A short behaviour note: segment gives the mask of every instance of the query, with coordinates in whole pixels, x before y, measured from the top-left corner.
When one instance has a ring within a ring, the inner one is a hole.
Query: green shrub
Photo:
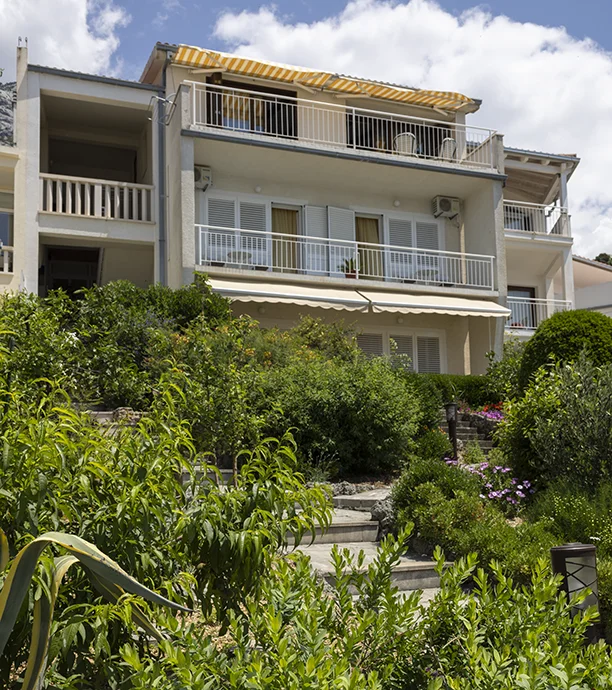
[[[540,367],[550,363],[552,357],[558,362],[569,363],[576,361],[582,352],[586,351],[588,358],[596,365],[604,365],[612,362],[612,319],[596,311],[577,310],[571,311],[559,312],[542,322],[525,346],[520,368],[519,383],[524,389],[534,374]]]
[[[488,376],[472,375],[438,374],[414,374],[428,381],[433,387],[437,394],[438,408],[448,401],[462,401],[473,407],[480,407],[486,404],[500,402],[491,388],[491,384]]]
[[[265,431],[276,436],[281,429],[293,428],[297,444],[303,457],[313,462],[336,462],[341,474],[358,473],[372,474],[393,471],[400,468],[406,458],[415,448],[414,439],[417,433],[420,417],[420,401],[412,385],[396,373],[388,360],[381,358],[370,360],[360,357],[353,361],[324,360],[310,351],[301,359],[297,358],[286,367],[270,370],[262,381],[263,396],[259,400],[262,414],[266,414]]]
[[[446,433],[438,427],[424,430],[417,439],[415,455],[419,460],[430,462],[439,461],[452,452],[452,445]]]
[[[522,388],[520,384],[520,375],[522,360],[526,342],[514,337],[504,341],[502,359],[495,359],[494,353],[489,353],[489,364],[486,377],[489,383],[490,396],[498,401],[504,401],[519,397],[522,393]]]
[[[600,480],[612,478],[612,416],[609,412],[612,407],[612,366],[596,367],[582,354],[575,364],[559,364],[551,369],[540,369],[526,390],[524,397],[511,402],[505,408],[505,418],[498,428],[497,435],[500,445],[510,458],[516,472],[522,476],[540,480],[545,483],[564,477],[593,490]]]

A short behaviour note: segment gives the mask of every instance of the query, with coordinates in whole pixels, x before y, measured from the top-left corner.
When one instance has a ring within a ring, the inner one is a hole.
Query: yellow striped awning
[[[185,45],[180,45],[173,57],[173,63],[194,69],[219,70],[247,77],[260,78],[343,94],[347,96],[365,96],[402,103],[456,111],[467,106],[477,109],[479,103],[460,93],[409,88],[341,75],[325,71],[320,71],[241,57],[216,51]]]

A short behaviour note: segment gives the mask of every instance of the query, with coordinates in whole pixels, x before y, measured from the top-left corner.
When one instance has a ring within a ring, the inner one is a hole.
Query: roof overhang
[[[173,52],[168,52],[168,46],[158,45],[158,50],[164,50],[170,55],[173,64],[201,72],[218,71],[246,77],[264,79],[306,88],[340,94],[347,97],[368,97],[405,104],[453,112],[475,112],[480,106],[480,100],[470,98],[460,93],[412,88],[348,76],[326,71],[316,70],[243,57],[187,45],[175,46]],[[155,60],[152,56],[143,74],[143,80],[150,74]]]

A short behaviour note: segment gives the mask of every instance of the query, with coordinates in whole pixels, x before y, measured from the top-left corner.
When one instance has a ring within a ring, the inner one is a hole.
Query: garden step
[[[378,502],[387,498],[390,494],[390,488],[384,488],[380,489],[375,489],[351,495],[342,495],[333,497],[333,504],[335,508],[344,508],[361,511],[368,511]]]
[[[340,508],[333,511],[331,524],[325,532],[321,527],[317,526],[313,537],[312,532],[304,533],[300,546],[309,546],[313,540],[315,544],[337,544],[365,542],[374,542],[378,539],[379,523],[370,519],[364,511],[349,510]],[[293,539],[289,538],[289,544],[293,544]]]
[[[221,475],[221,482],[224,484],[229,484],[233,478],[233,469],[220,469],[218,470]],[[204,472],[201,466],[195,466],[194,469],[196,475],[196,479],[201,480],[204,476]],[[181,476],[182,483],[184,484],[188,482],[190,478],[190,474],[184,471]],[[209,480],[216,481],[216,477],[214,472],[208,471],[206,475]]]
[[[439,577],[435,569],[435,563],[429,559],[420,558],[410,555],[405,555],[393,569],[391,578],[394,585],[401,590],[434,589],[439,587]],[[333,562],[331,556],[333,544],[314,544],[307,546],[301,546],[297,549],[310,557],[312,566],[323,575],[328,582],[333,583],[335,578]],[[364,554],[363,571],[374,561],[378,554],[378,543],[357,542],[338,545],[343,549],[347,548],[356,558],[362,550]]]

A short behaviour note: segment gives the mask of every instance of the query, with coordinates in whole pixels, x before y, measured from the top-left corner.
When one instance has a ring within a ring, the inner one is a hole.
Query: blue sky
[[[231,0],[227,3],[220,0],[148,0],[122,0],[121,5],[126,8],[133,19],[128,26],[117,32],[122,40],[118,55],[124,60],[125,68],[132,76],[136,76],[155,42],[159,40],[171,43],[184,43],[220,49],[228,48],[223,42],[213,35],[213,27],[218,16],[224,12],[238,13],[243,10],[255,11],[262,5],[273,5],[277,11],[288,23],[311,22],[338,14],[346,6],[346,0],[277,0],[273,3],[257,2],[250,0]],[[459,14],[476,6],[482,7],[495,15],[502,14],[521,22],[531,22],[546,26],[564,26],[572,36],[580,39],[588,37],[600,44],[605,50],[612,51],[612,0],[494,0],[482,3],[472,0],[438,0],[438,4],[448,11]]]

